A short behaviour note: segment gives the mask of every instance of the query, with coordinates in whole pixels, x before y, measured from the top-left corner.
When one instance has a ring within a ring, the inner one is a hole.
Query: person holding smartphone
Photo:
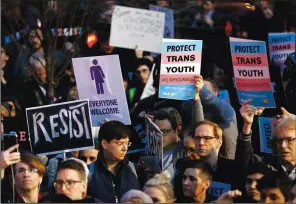
[[[6,150],[1,152],[1,178],[2,180],[4,176],[4,172],[5,168],[9,166],[20,162],[21,161],[21,157],[19,152],[14,152],[19,146],[19,144],[16,144],[10,147]]]

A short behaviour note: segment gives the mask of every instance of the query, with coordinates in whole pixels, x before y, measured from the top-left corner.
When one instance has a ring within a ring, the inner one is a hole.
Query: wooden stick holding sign
[[[31,108],[26,108],[27,122],[32,152],[39,156],[75,151],[90,148],[94,148],[94,141],[91,132],[91,122],[89,108],[89,99],[85,100],[80,100],[56,104]]]
[[[158,161],[161,170],[162,172],[163,166],[162,164],[163,160],[163,148],[162,133],[159,128],[155,125],[147,115],[145,115],[146,127],[147,145],[147,155],[150,156],[155,156]]]

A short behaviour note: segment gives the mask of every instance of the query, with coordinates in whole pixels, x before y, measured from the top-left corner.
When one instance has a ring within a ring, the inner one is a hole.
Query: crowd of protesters
[[[53,156],[36,156],[18,143],[1,152],[1,203],[69,203],[73,202],[88,203],[205,203],[213,202],[220,203],[296,203],[296,113],[294,107],[284,107],[277,97],[277,109],[273,111],[266,109],[252,106],[249,100],[242,105],[238,104],[231,79],[231,67],[218,66],[219,62],[213,61],[211,57],[203,59],[201,67],[201,74],[196,74],[194,82],[196,90],[193,100],[184,101],[171,100],[158,98],[160,55],[152,55],[137,48],[133,50],[111,47],[109,43],[109,31],[105,32],[97,31],[100,41],[95,49],[86,50],[79,47],[79,43],[68,41],[59,49],[52,50],[54,60],[52,73],[48,73],[45,46],[46,37],[39,25],[31,26],[24,41],[27,43],[13,42],[1,45],[1,134],[14,129],[26,128],[26,108],[79,99],[72,64],[67,61],[73,57],[83,57],[115,54],[119,55],[127,101],[133,126],[143,119],[146,113],[162,132],[163,144],[163,172],[153,169],[140,161],[141,153],[127,154],[129,149],[133,147],[134,130],[121,122],[105,120],[94,135],[96,139],[96,148],[70,152]],[[230,18],[215,10],[215,0],[195,0],[195,4],[179,10],[175,13],[176,22],[191,28],[213,29],[222,27],[226,35],[257,40],[266,40],[269,32],[295,32],[295,27],[292,23],[285,27],[280,14],[276,13],[269,0],[261,0],[256,7],[239,20]],[[273,153],[260,153],[259,146],[258,116],[277,117],[277,122],[271,140]],[[208,191],[214,181],[232,186],[230,190],[215,196]],[[113,7],[117,1],[107,1],[106,10],[101,12],[98,18],[110,23]],[[156,90],[154,95],[141,99],[142,93],[150,75],[153,75],[153,86]],[[219,98],[219,91],[226,89],[230,92],[230,104]],[[165,7],[173,7],[169,0],[157,0],[155,4]],[[210,56],[212,47],[205,45],[205,54]],[[52,74],[60,75],[52,81],[48,80]],[[53,90],[48,89],[53,83]],[[140,4],[145,1],[140,1],[134,4]]]

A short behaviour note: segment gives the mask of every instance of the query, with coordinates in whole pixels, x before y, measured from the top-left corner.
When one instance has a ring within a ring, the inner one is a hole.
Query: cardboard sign
[[[273,94],[269,71],[265,42],[235,38],[230,38],[230,43],[232,59],[235,80],[238,97],[241,105],[248,100],[252,100],[251,104],[256,107],[275,108],[276,106]]]
[[[277,119],[275,118],[259,117],[259,122],[260,140],[260,151],[264,153],[271,153],[273,152],[272,147],[272,134],[275,126],[277,122]]]
[[[112,16],[111,28],[110,39],[110,45],[115,47],[119,47],[131,49],[135,49],[137,45],[139,49],[146,51],[161,53],[161,42],[163,37],[165,20],[165,14],[161,12],[152,11],[121,6],[115,6]]]
[[[223,194],[224,193],[230,190],[231,190],[231,185],[229,184],[223,183],[212,181],[211,185],[208,190],[208,194],[212,196],[217,198]]]
[[[198,40],[190,40],[168,39],[163,39],[162,47],[161,64],[160,77],[159,94],[159,98],[164,98],[180,100],[188,100],[193,98],[195,93],[194,78],[195,75],[200,73],[201,62],[202,48],[202,41]]]
[[[141,96],[140,99],[141,100],[150,96],[154,95],[156,91],[154,87],[153,86],[153,74],[155,67],[155,63],[154,63],[148,79],[143,91]]]
[[[281,70],[283,70],[286,66],[284,63],[286,59],[289,54],[295,52],[295,33],[270,33],[268,34],[269,54],[270,58],[270,62],[272,62],[276,65],[280,66]]]
[[[153,11],[156,11],[165,13],[165,21],[164,36],[162,37],[167,38],[174,38],[174,14],[172,9],[162,7],[154,5],[149,5],[149,9]]]
[[[26,109],[27,121],[28,128],[31,146],[33,153],[37,155],[47,155],[80,150],[90,148],[94,148],[94,143],[91,131],[91,124],[89,110],[88,100],[77,100],[79,101],[74,101],[50,105],[35,107]]]
[[[115,120],[120,121],[127,125],[131,125],[130,118],[123,83],[120,64],[118,55],[110,55],[106,56],[91,57],[77,58],[72,58],[75,76],[76,79],[79,97],[81,99],[89,99],[92,124],[95,127],[99,126],[105,119],[111,120]]]
[[[151,121],[149,117],[145,115],[146,125],[147,144],[147,155],[150,156],[155,156],[161,165],[160,164],[162,170],[163,154],[163,150],[162,133],[156,125]]]

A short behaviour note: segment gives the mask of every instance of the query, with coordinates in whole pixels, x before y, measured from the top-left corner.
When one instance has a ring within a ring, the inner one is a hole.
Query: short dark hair
[[[187,168],[199,169],[201,173],[201,177],[205,180],[209,180],[212,181],[214,172],[212,168],[207,162],[200,160],[186,160],[185,162],[184,169],[184,173]]]
[[[254,163],[250,164],[246,167],[245,172],[245,176],[247,176],[257,173],[263,174],[264,175],[269,172],[273,170],[272,167],[269,166],[262,163]]]
[[[69,160],[64,161],[58,165],[58,167],[57,172],[61,171],[59,170],[69,169],[77,171],[79,176],[81,180],[85,181],[86,177],[86,174],[84,166],[79,162],[77,162],[77,161],[73,159],[69,159]]]
[[[153,65],[151,61],[149,59],[145,58],[139,58],[141,59],[137,59],[136,63],[135,72],[140,66],[145,65],[149,68],[150,71],[152,69],[152,65]]]
[[[115,139],[119,140],[125,138],[129,138],[131,134],[131,130],[124,124],[122,122],[116,121],[108,121],[101,125],[98,136],[100,144],[103,139],[105,140],[109,143],[111,140]]]
[[[266,188],[279,188],[285,197],[285,201],[289,200],[290,190],[292,186],[292,182],[286,174],[287,173],[283,172],[271,171],[266,174],[258,181],[257,188],[260,191]]]
[[[167,107],[169,108],[162,108],[157,111],[154,117],[154,121],[157,120],[163,120],[167,119],[170,122],[173,129],[176,130],[178,126],[182,126],[182,119],[179,113],[176,109],[172,107]]]
[[[27,152],[25,153],[21,153],[21,162],[22,162],[30,166],[31,167],[38,169],[38,174],[43,177],[44,175],[45,177],[46,172],[46,168],[45,166],[37,156],[31,153],[27,153]]]

